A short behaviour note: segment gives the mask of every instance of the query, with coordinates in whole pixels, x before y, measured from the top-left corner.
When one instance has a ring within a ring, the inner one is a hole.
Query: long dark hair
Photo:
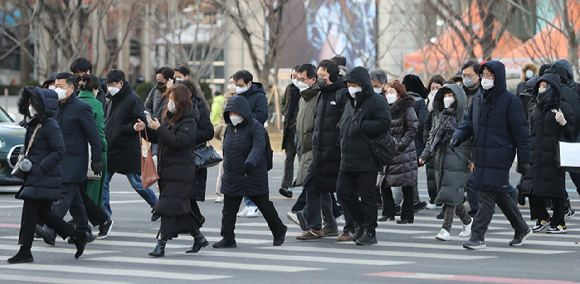
[[[167,90],[165,94],[168,103],[172,96],[176,105],[176,109],[175,113],[170,113],[167,106],[163,115],[163,120],[168,121],[171,125],[175,125],[175,121],[176,122],[187,112],[193,108],[193,104],[191,100],[191,93],[187,87],[180,84],[178,84],[173,87]]]

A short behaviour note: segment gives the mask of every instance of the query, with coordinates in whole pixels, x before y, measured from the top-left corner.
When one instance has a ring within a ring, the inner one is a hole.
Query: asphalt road
[[[33,248],[34,263],[11,265],[5,261],[18,251],[17,243],[22,201],[14,199],[13,193],[0,194],[0,283],[202,283],[350,283],[444,283],[448,281],[468,283],[580,283],[577,256],[580,249],[580,217],[567,218],[568,234],[562,235],[535,234],[521,247],[507,246],[514,232],[498,208],[486,235],[487,249],[479,251],[468,251],[461,248],[464,241],[457,236],[461,230],[461,223],[456,219],[451,232],[453,238],[445,243],[434,239],[443,221],[434,219],[440,210],[424,210],[415,215],[415,224],[399,225],[393,222],[380,223],[377,232],[378,244],[368,247],[357,246],[353,243],[337,243],[334,237],[308,241],[299,241],[294,238],[301,233],[299,227],[285,218],[294,201],[281,197],[278,192],[282,174],[282,154],[276,154],[274,169],[269,173],[271,198],[282,220],[289,228],[284,246],[272,247],[272,237],[263,218],[238,218],[236,230],[238,249],[214,249],[208,246],[196,254],[184,254],[193,241],[187,234],[168,242],[164,258],[151,258],[147,254],[156,244],[155,236],[160,223],[150,221],[150,208],[133,190],[124,176],[114,175],[111,194],[114,224],[110,236],[87,245],[86,253],[78,260],[74,259],[74,246],[59,239],[55,247],[48,246],[42,241],[35,241]],[[206,202],[199,204],[207,221],[202,231],[211,243],[221,240],[219,235],[222,204],[213,203],[217,168],[209,170]],[[424,168],[419,173],[421,200],[427,200]],[[569,181],[568,186],[575,207],[579,205],[578,195]],[[530,226],[528,207],[520,207],[522,213]],[[517,181],[517,175],[513,173],[511,182]],[[295,196],[299,195],[299,189],[295,189]]]

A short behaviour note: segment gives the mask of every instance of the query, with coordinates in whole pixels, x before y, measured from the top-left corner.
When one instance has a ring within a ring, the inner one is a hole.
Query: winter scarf
[[[457,121],[455,117],[456,111],[454,108],[447,108],[440,112],[439,125],[435,129],[433,134],[431,138],[431,147],[430,151],[434,156],[437,151],[451,139],[456,129],[457,125]]]

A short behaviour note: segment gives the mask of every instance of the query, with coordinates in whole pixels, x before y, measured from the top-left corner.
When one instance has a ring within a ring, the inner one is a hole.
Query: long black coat
[[[425,147],[426,140],[424,140],[423,134],[424,124],[428,114],[429,113],[427,105],[426,106],[425,101],[419,94],[410,92],[408,94],[412,96],[414,100],[414,104],[413,107],[418,120],[419,125],[418,126],[418,130],[414,138],[415,148],[416,148],[417,158],[421,155]]]
[[[245,97],[241,96],[234,96],[229,99],[224,112],[224,119],[228,125],[224,136],[223,153],[223,170],[221,192],[228,196],[252,196],[269,194],[267,164],[264,155],[266,142],[264,133],[265,129],[260,123],[252,122],[252,115],[249,104]],[[236,126],[233,126],[229,117],[229,112],[233,112],[243,115],[244,121]],[[245,164],[249,164],[254,167],[250,174],[246,174],[244,168]],[[250,128],[253,124],[254,129],[253,140],[251,140]]]
[[[558,168],[556,160],[558,141],[565,141],[574,142],[575,123],[574,114],[569,104],[561,101],[560,94],[560,82],[559,77],[555,74],[547,73],[539,79],[534,88],[533,97],[537,96],[540,81],[547,81],[555,91],[549,104],[545,106],[536,105],[531,116],[531,170],[528,171],[526,178],[531,178],[533,186],[525,188],[522,193],[545,197],[566,197],[565,176],[565,171]],[[555,111],[561,109],[567,122],[563,127],[555,120]]]
[[[71,95],[66,101],[61,104],[56,114],[55,118],[60,127],[65,144],[66,152],[62,164],[62,183],[78,183],[86,181],[88,165],[88,144],[91,144],[91,157],[94,162],[102,162],[101,140],[95,120],[94,120],[91,106],[74,95]]]
[[[209,116],[207,112],[205,102],[201,99],[193,96],[194,105],[196,105],[199,112],[199,118],[196,137],[196,142],[198,145],[209,141],[213,138],[214,134],[214,128]],[[195,171],[195,182],[193,187],[190,193],[190,199],[194,200],[203,201],[205,200],[205,195],[207,176],[207,168],[200,168]]]
[[[21,190],[16,196],[16,198],[23,199],[36,199],[53,201],[57,200],[60,194],[62,181],[61,174],[61,162],[65,154],[65,144],[57,121],[52,118],[56,112],[59,104],[56,93],[48,89],[41,89],[37,87],[26,87],[23,91],[20,99],[18,105],[20,113],[26,116],[30,100],[34,108],[38,113],[32,121],[23,120],[20,125],[26,128],[25,144],[22,151],[25,151],[29,144],[33,133],[38,123],[42,124],[37,133],[29,152],[29,158],[33,165],[31,171],[25,175],[25,180]],[[39,167],[44,170],[44,175],[40,172]]]
[[[343,104],[348,101],[348,91],[340,75],[340,79],[330,85],[321,88],[315,112],[315,125],[312,142],[312,159],[306,176],[304,180],[304,185],[308,190],[316,193],[321,192],[336,192],[336,182],[340,168],[340,154],[339,133],[337,125],[342,115],[341,109]],[[342,96],[339,100],[336,96]]]
[[[163,121],[160,127],[155,131],[149,128],[147,130],[151,142],[158,144],[158,173],[160,178],[158,182],[160,191],[159,198],[155,206],[155,212],[162,216],[178,216],[186,214],[191,211],[191,205],[189,200],[190,192],[195,182],[195,160],[193,153],[196,145],[197,125],[200,113],[195,106],[172,125],[167,121]]]
[[[341,155],[341,159],[340,170],[346,172],[360,171],[373,172],[378,172],[382,170],[382,165],[377,161],[371,148],[361,134],[362,131],[369,139],[373,139],[385,134],[390,129],[391,121],[390,109],[385,98],[374,92],[370,78],[367,70],[362,67],[355,67],[346,74],[344,81],[358,84],[363,90],[355,95],[356,100],[349,96],[344,108],[343,114],[339,123]]]
[[[107,153],[108,165],[108,172],[125,174],[128,173],[141,173],[141,148],[138,134],[132,127],[139,119],[144,122],[146,121],[143,102],[140,97],[133,92],[131,87],[126,80],[120,91],[107,102],[107,107],[105,121],[105,133],[109,150]]]

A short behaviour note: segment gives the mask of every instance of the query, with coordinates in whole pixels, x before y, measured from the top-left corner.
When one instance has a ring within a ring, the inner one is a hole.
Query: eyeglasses
[[[312,79],[305,78],[301,78],[296,80],[300,81],[298,82],[306,83],[312,80]]]
[[[462,77],[465,78],[467,77],[473,79],[478,75],[475,74],[462,74]]]
[[[488,75],[482,74],[481,77],[483,79],[494,79],[494,75],[492,74],[486,74]]]

